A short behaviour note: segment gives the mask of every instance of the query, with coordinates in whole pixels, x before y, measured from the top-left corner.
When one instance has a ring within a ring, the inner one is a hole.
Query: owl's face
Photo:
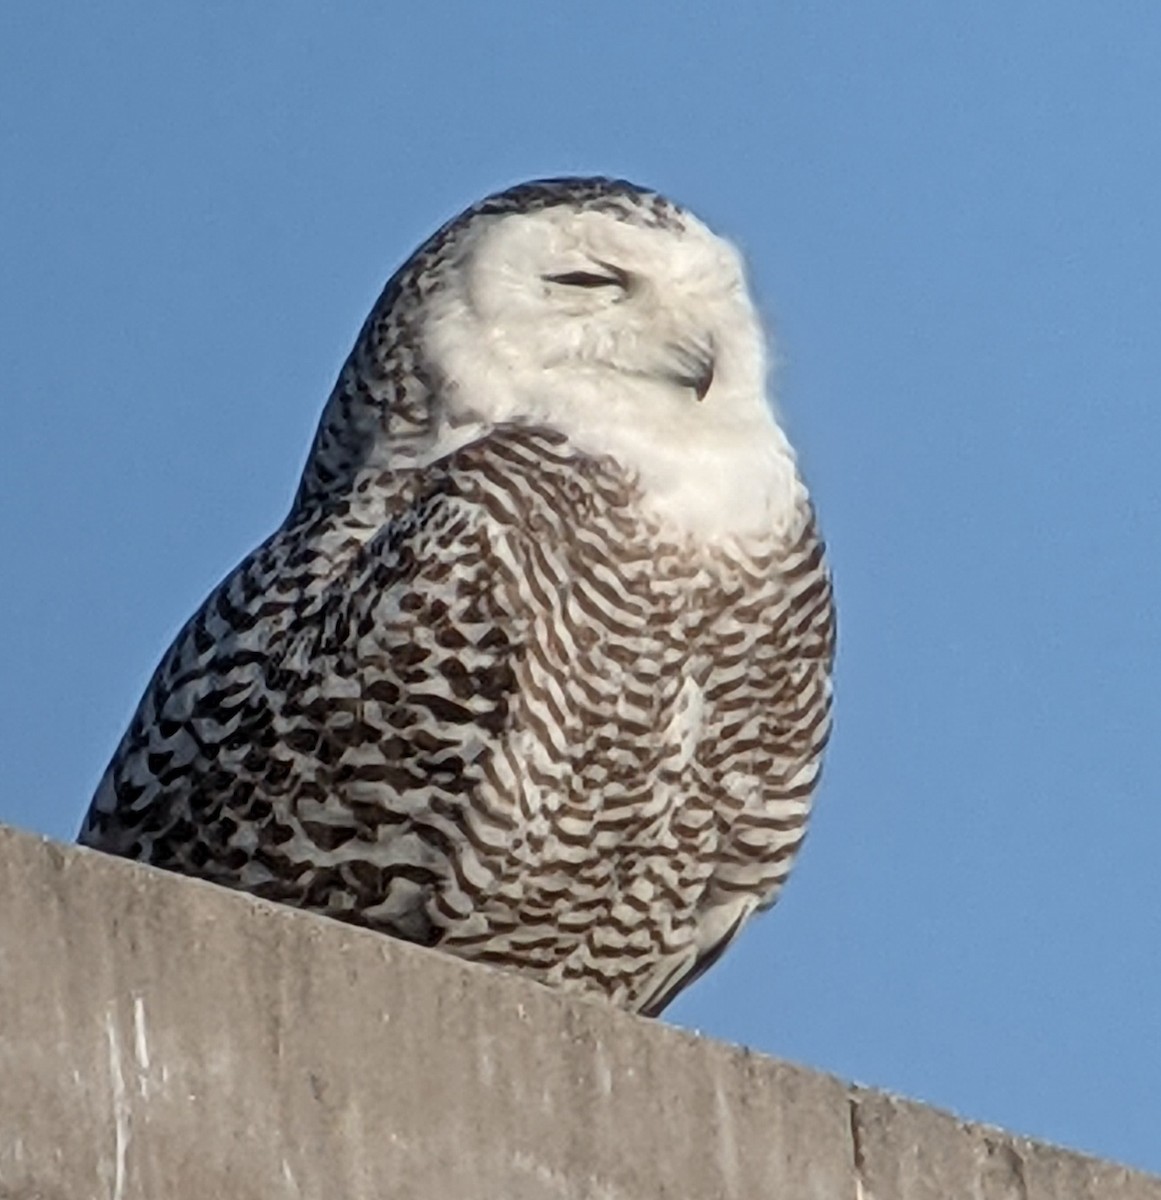
[[[432,414],[420,460],[432,462],[501,423],[531,424],[563,433],[577,450],[616,462],[635,483],[642,508],[678,531],[707,539],[791,526],[802,498],[792,453],[766,398],[766,347],[737,252],[693,216],[646,192],[607,181],[574,180],[529,184],[484,202],[437,235],[436,247],[417,280],[422,302],[409,327],[417,340]],[[572,193],[563,199],[542,204],[545,193]]]
[[[695,429],[738,420],[764,405],[765,348],[737,252],[687,212],[664,224],[642,224],[612,212],[558,205],[536,211],[478,217],[466,231],[426,321],[425,344],[445,388],[483,415],[497,419],[575,418],[675,423]]]

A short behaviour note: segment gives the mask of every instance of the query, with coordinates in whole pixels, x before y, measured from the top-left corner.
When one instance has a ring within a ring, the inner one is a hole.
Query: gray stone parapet
[[[1161,1180],[955,1118],[938,1111],[541,988],[514,977],[211,886],[0,827],[0,1200],[292,1200],[1048,1200],[1161,1200]]]

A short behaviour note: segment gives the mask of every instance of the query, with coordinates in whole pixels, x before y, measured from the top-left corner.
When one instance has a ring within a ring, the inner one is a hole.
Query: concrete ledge
[[[0,1198],[7,1200],[330,1198],[337,1200],[906,1200],[1161,1200],[1161,1180],[981,1127],[930,1109],[541,989],[514,978],[217,888],[0,828]]]

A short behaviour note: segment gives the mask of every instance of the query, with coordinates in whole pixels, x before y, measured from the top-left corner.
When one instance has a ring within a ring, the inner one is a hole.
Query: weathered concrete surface
[[[947,1115],[541,989],[523,981],[195,882],[0,828],[0,1198],[26,1200],[178,1200],[304,1198],[327,1200],[897,1200],[1161,1200],[1161,1181],[984,1128],[964,1125]]]

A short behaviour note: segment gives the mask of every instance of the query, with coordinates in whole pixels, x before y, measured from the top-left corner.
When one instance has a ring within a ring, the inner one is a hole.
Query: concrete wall
[[[955,1119],[948,1115],[541,989],[517,979],[212,887],[0,828],[0,1197],[5,1200],[322,1198],[340,1200],[916,1200],[1161,1199],[1161,1181]]]

